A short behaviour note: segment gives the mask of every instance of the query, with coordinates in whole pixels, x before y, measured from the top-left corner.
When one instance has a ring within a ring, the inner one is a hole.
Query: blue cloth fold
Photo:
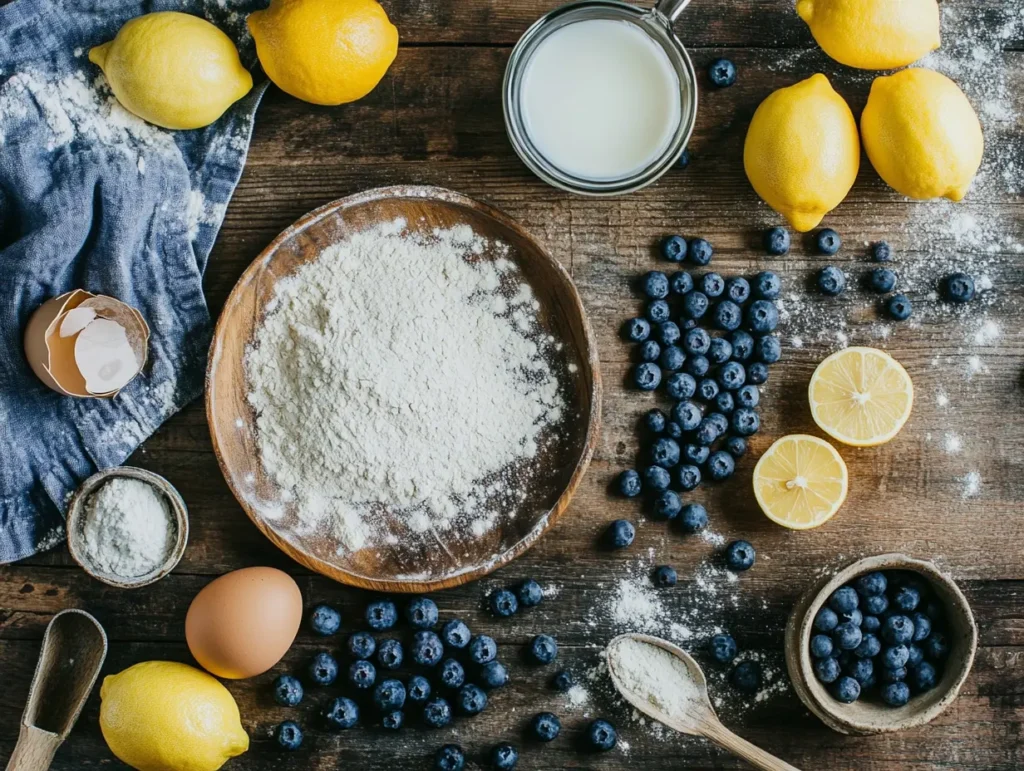
[[[81,481],[99,469],[120,464],[169,417],[200,394],[212,324],[202,289],[202,277],[227,204],[240,176],[246,158],[255,112],[267,84],[258,85],[209,128],[173,133],[148,124],[124,111],[113,97],[99,69],[88,61],[88,49],[111,39],[126,20],[152,11],[175,10],[206,17],[238,43],[244,65],[255,66],[255,50],[244,24],[247,12],[266,5],[266,0],[149,1],[127,0],[58,1],[17,0],[0,8],[0,563],[15,561],[62,542],[65,503]],[[23,333],[30,314],[45,301],[74,288],[114,296],[138,309],[151,327],[149,360],[142,374],[113,399],[78,399],[53,393],[34,376],[23,353]]]

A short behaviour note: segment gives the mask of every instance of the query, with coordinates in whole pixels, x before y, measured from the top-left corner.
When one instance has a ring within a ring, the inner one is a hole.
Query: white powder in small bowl
[[[100,572],[125,579],[139,578],[152,572],[164,564],[174,548],[176,540],[176,525],[169,503],[163,493],[148,482],[126,477],[116,477],[107,481],[85,501],[82,531],[85,557],[89,565]]]

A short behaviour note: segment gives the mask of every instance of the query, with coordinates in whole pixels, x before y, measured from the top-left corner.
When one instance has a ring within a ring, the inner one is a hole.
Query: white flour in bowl
[[[402,219],[355,234],[325,250],[318,259],[281,281],[247,356],[248,398],[257,415],[258,440],[264,469],[282,490],[304,533],[326,532],[346,551],[384,543],[395,536],[379,526],[381,509],[397,515],[412,532],[437,534],[454,528],[477,537],[487,532],[520,492],[523,470],[551,437],[565,407],[559,384],[548,359],[557,342],[542,333],[537,320],[538,303],[515,263],[501,256],[508,246],[488,243],[465,224],[424,236],[408,232]]]

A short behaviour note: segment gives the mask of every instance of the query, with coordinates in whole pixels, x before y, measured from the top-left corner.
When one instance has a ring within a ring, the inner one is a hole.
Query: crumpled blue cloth
[[[258,85],[210,128],[173,133],[145,123],[116,104],[99,69],[88,61],[88,48],[111,40],[125,21],[152,11],[177,10],[208,18],[236,41],[246,67],[256,65],[255,50],[244,24],[247,12],[266,5],[268,0],[17,0],[0,8],[0,563],[15,561],[62,542],[65,503],[81,481],[99,469],[120,464],[169,417],[201,393],[212,323],[202,289],[202,276],[225,210],[245,163],[255,111],[267,84]],[[142,374],[113,399],[78,399],[53,393],[31,372],[23,351],[23,331],[32,312],[46,300],[74,288],[114,296],[138,309],[151,327],[149,360]]]

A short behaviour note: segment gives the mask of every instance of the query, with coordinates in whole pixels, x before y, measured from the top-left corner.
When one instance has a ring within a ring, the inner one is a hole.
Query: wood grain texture
[[[805,710],[791,690],[751,705],[713,678],[711,694],[722,698],[724,723],[798,768],[861,771],[1017,771],[1024,767],[1024,518],[1024,314],[1018,295],[1024,279],[1021,257],[998,243],[992,255],[993,302],[951,314],[930,296],[944,269],[977,258],[988,243],[961,254],[948,234],[915,231],[921,207],[889,191],[865,161],[851,195],[825,222],[841,233],[847,246],[832,260],[855,277],[867,271],[865,242],[886,238],[895,247],[898,272],[917,276],[910,290],[921,323],[897,326],[881,341],[875,298],[856,286],[836,301],[803,290],[823,261],[802,238],[786,258],[765,258],[758,244],[761,228],[779,220],[756,198],[741,170],[742,143],[749,117],[768,92],[821,70],[859,113],[871,75],[842,68],[823,57],[787,0],[694,1],[676,27],[700,72],[718,55],[734,59],[741,74],[734,88],[711,92],[703,81],[691,166],[630,197],[605,201],[574,198],[547,187],[524,170],[504,137],[499,86],[511,43],[553,2],[395,0],[387,5],[405,44],[387,78],[364,102],[333,109],[303,105],[272,89],[261,107],[246,171],[230,205],[206,275],[206,296],[217,314],[242,271],[278,233],[302,214],[339,197],[386,184],[432,184],[454,189],[502,209],[538,238],[573,276],[590,316],[602,361],[605,421],[590,470],[564,517],[530,552],[485,580],[436,595],[443,617],[459,616],[499,641],[514,678],[483,715],[439,734],[412,729],[395,738],[371,729],[331,735],[314,728],[299,754],[284,756],[271,747],[270,728],[294,714],[273,704],[267,692],[274,673],[297,670],[322,643],[306,632],[273,674],[227,685],[238,699],[253,748],[225,769],[428,769],[435,747],[456,739],[470,751],[474,770],[491,744],[508,739],[522,744],[522,769],[739,769],[745,766],[696,738],[658,738],[632,722],[624,706],[595,691],[588,713],[615,721],[631,749],[595,756],[577,751],[587,718],[546,685],[551,673],[518,662],[519,648],[539,631],[558,635],[562,663],[576,670],[596,665],[604,644],[621,630],[606,612],[612,585],[638,560],[673,564],[681,583],[663,599],[674,615],[690,611],[704,592],[693,572],[712,552],[710,545],[645,519],[635,504],[607,495],[614,475],[636,461],[638,416],[664,399],[627,389],[630,350],[617,336],[621,322],[642,309],[629,280],[659,265],[653,244],[666,233],[702,234],[716,245],[715,269],[724,274],[775,269],[806,298],[784,327],[785,355],[765,388],[762,429],[732,482],[697,492],[723,536],[748,538],[757,546],[760,562],[731,589],[731,599],[707,612],[745,648],[782,658],[783,627],[795,600],[824,572],[859,556],[892,551],[933,559],[957,578],[971,603],[980,629],[975,668],[951,709],[927,726],[892,735],[850,738],[831,732]],[[171,577],[137,592],[118,592],[85,577],[61,548],[0,571],[0,757],[10,755],[45,624],[60,608],[81,607],[95,613],[111,635],[108,674],[145,659],[190,660],[182,632],[189,601],[212,576],[242,566],[266,564],[293,572],[308,602],[336,602],[351,630],[369,595],[308,573],[280,553],[245,517],[217,469],[202,407],[196,403],[171,420],[130,461],[166,476],[183,493],[192,517],[189,549]],[[915,410],[903,432],[890,445],[869,449],[839,448],[850,469],[851,491],[843,510],[823,528],[803,534],[783,531],[763,518],[747,489],[754,460],[777,436],[796,431],[817,433],[806,404],[806,386],[816,364],[837,346],[837,318],[850,343],[882,345],[907,367],[918,391]],[[488,618],[481,608],[484,591],[528,576],[561,588],[557,597],[504,623]],[[99,736],[96,693],[53,765],[61,771],[119,767]],[[986,190],[973,191],[961,208],[1019,242],[1024,241],[1024,205],[1019,194]],[[1019,117],[1024,107],[1024,40],[1008,39],[1000,56],[1009,78],[1009,110]],[[521,738],[530,716],[544,708],[562,715],[566,735],[543,749]],[[594,546],[606,523],[622,516],[638,522],[637,542],[628,552],[605,553]],[[1022,150],[1020,117],[988,132],[986,163]],[[981,0],[970,5],[978,23],[996,24],[1017,8],[1007,0]],[[1002,337],[985,346],[972,341],[983,318],[998,324]],[[310,726],[325,693],[313,692],[298,713]],[[982,480],[976,495],[965,496],[964,477],[973,470]],[[967,358],[976,353],[984,368],[968,377]],[[962,440],[960,452],[945,451],[947,434]]]

